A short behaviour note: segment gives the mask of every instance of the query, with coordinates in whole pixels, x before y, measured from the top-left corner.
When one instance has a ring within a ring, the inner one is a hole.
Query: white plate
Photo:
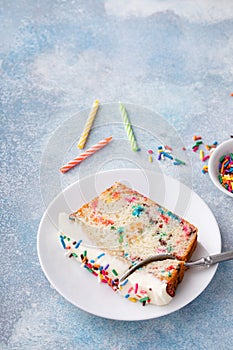
[[[145,170],[131,169],[120,169],[118,170],[108,171],[87,177],[71,185],[58,195],[50,205],[43,216],[38,230],[37,245],[39,259],[44,273],[54,288],[67,300],[85,311],[102,317],[120,320],[142,320],[160,317],[182,308],[193,300],[208,286],[216,271],[217,265],[207,268],[193,268],[187,271],[182,282],[178,287],[175,296],[169,304],[165,306],[148,305],[144,307],[139,303],[133,303],[128,301],[103,284],[98,284],[96,278],[81,268],[75,260],[66,258],[58,237],[57,219],[60,212],[72,212],[113,184],[114,181],[121,181],[183,217],[198,227],[198,245],[192,259],[221,251],[221,237],[217,223],[211,211],[202,199],[194,192],[186,186],[170,177]]]

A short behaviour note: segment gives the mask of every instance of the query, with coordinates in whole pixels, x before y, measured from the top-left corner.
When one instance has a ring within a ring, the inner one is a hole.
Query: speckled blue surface
[[[187,147],[186,156],[189,160],[188,177],[193,189],[203,198],[212,210],[219,224],[222,236],[223,250],[233,249],[233,217],[232,200],[214,188],[208,176],[201,173],[202,165],[197,155],[191,152],[193,134],[201,134],[207,143],[222,142],[233,133],[233,99],[230,95],[233,91],[233,2],[226,0],[220,2],[208,0],[182,3],[178,1],[137,0],[125,1],[121,0],[37,1],[22,0],[21,2],[0,1],[0,42],[1,176],[1,254],[0,289],[1,293],[0,316],[0,348],[4,350],[58,349],[108,349],[112,350],[135,349],[232,349],[233,333],[233,302],[232,261],[222,264],[207,289],[193,302],[175,313],[157,319],[139,322],[122,322],[103,319],[85,313],[63,299],[49,284],[42,271],[37,257],[36,240],[38,225],[46,206],[56,192],[66,184],[61,181],[47,194],[46,185],[51,182],[56,171],[50,167],[55,150],[49,146],[60,143],[54,137],[74,115],[80,116],[79,111],[90,107],[94,99],[99,98],[102,104],[111,104],[120,100],[127,104],[141,105],[159,113],[175,132],[176,140]],[[70,144],[64,145],[65,136],[57,150],[59,157],[67,160],[73,151]],[[147,147],[152,147],[145,138],[141,143],[140,164],[148,165],[146,151]],[[151,129],[156,137],[156,129],[151,116],[143,119],[147,134]],[[131,159],[128,153],[111,166],[128,166]],[[82,165],[82,174],[96,171],[94,161]],[[100,140],[104,129],[97,127],[93,132],[93,140]],[[78,178],[78,171],[66,178],[70,182]],[[163,170],[173,175],[174,169],[169,167]],[[106,150],[106,158],[111,160],[111,154]],[[98,166],[103,166],[100,158]]]

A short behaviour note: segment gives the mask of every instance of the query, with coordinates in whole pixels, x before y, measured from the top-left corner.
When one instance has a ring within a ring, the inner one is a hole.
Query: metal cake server
[[[194,261],[184,262],[184,264],[187,268],[200,266],[209,267],[217,263],[222,262],[233,259],[233,250],[217,254],[211,255],[206,257],[202,257],[199,259]],[[145,259],[130,267],[128,271],[127,271],[119,278],[119,282],[122,282],[133,273],[140,268],[146,265],[156,261],[160,261],[168,259],[175,259],[179,260],[173,255],[167,254],[159,254],[157,255],[151,256]]]

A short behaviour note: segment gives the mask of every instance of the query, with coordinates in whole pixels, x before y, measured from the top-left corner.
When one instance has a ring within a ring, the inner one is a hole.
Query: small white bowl
[[[219,173],[219,160],[223,155],[227,155],[228,154],[233,153],[233,138],[222,143],[218,146],[217,147],[212,154],[209,160],[208,169],[209,174],[212,181],[218,189],[233,198],[233,193],[230,192],[222,186],[220,182],[218,177]]]

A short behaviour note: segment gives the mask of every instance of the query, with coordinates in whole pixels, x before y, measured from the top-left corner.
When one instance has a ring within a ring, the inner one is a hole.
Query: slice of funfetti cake
[[[174,295],[178,284],[182,279],[185,271],[184,262],[190,258],[197,244],[197,228],[187,221],[134,190],[116,181],[111,187],[70,215],[62,213],[59,216],[59,222],[60,238],[62,245],[66,250],[69,257],[77,260],[89,271],[98,277],[98,281],[107,284],[131,301],[139,301],[144,305],[148,303],[160,305],[168,304]],[[170,253],[175,256],[175,260],[167,260],[154,262],[136,271],[119,285],[119,277],[132,265],[152,255]],[[80,238],[81,230],[93,246],[88,246]]]

